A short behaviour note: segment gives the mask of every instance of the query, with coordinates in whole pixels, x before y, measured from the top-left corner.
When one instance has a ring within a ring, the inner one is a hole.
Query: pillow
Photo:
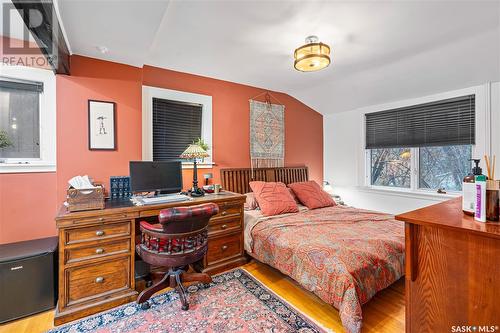
[[[259,206],[255,198],[255,194],[252,192],[245,194],[246,198],[246,201],[244,205],[245,210],[255,210],[255,209],[259,208]]]
[[[296,203],[298,204],[302,203],[300,201],[295,194],[291,188],[287,187],[288,190]]]
[[[310,209],[312,209],[332,206],[336,205],[332,197],[326,192],[314,181],[307,181],[305,182],[301,182],[293,183],[288,185],[293,191],[300,201],[300,202]]]
[[[249,183],[250,187],[254,193],[255,197],[263,215],[266,216],[270,216],[288,213],[299,212],[297,204],[290,193],[285,184],[273,182],[254,181]]]

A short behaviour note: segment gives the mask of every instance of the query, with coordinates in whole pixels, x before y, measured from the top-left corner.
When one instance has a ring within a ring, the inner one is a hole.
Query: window
[[[55,76],[50,70],[18,66],[2,66],[0,78],[0,173],[31,172],[40,172],[55,171],[56,147]]]
[[[178,159],[180,154],[194,141],[200,137],[209,147],[209,157],[204,159],[203,163],[199,164],[199,167],[212,167],[213,148],[212,143],[212,97],[210,96],[153,87],[143,86],[143,160],[156,160],[160,161]],[[191,167],[193,163],[183,162],[183,168]]]
[[[367,175],[370,185],[375,186],[419,190],[432,190],[443,189],[447,191],[461,191],[463,177],[469,173],[471,165],[470,161],[475,141],[475,95],[468,95],[460,97],[386,111],[365,114],[367,162],[369,169]]]
[[[199,104],[174,101],[157,98],[153,98],[153,161],[166,161],[179,159],[179,155],[186,149],[186,147],[197,139],[201,137],[202,113],[203,106]]]
[[[40,158],[40,127],[39,123],[40,107],[40,95],[43,91],[43,84],[36,82],[16,81],[4,79],[0,81],[0,134],[2,137],[2,142],[0,142],[0,158],[5,159],[9,158],[26,159]]]
[[[457,145],[455,146],[427,147],[419,148],[419,188],[426,189],[434,189],[443,188],[450,191],[462,191],[462,185],[463,177],[471,171],[472,145]]]
[[[410,188],[411,174],[410,149],[406,148],[384,148],[380,149],[371,149],[371,185],[380,186],[385,186],[406,188]]]

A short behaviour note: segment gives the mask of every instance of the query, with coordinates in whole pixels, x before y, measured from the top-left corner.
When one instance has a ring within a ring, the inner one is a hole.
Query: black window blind
[[[178,160],[181,153],[196,139],[201,137],[202,117],[202,105],[198,104],[175,101],[157,98],[153,98],[153,161]]]
[[[0,80],[0,88],[9,89],[21,90],[35,92],[42,93],[43,91],[43,83],[41,82],[28,82],[14,81]]]
[[[408,147],[440,146],[453,145],[475,144],[475,94],[460,97],[379,112],[365,114],[366,149]]]

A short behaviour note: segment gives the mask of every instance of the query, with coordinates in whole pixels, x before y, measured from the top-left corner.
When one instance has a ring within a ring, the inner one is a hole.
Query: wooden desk
[[[138,294],[135,289],[134,272],[136,226],[140,220],[155,218],[163,208],[194,205],[211,202],[218,204],[221,211],[210,220],[209,233],[208,252],[204,260],[205,272],[210,274],[222,271],[245,263],[243,240],[243,207],[246,196],[230,192],[222,192],[218,195],[210,194],[190,201],[144,206],[133,206],[129,200],[114,202],[106,201],[106,209],[69,213],[64,205],[55,219],[59,235],[59,294],[54,323],[58,325],[135,300]]]
[[[472,217],[463,215],[461,197],[396,216],[397,220],[405,221],[406,249],[406,333],[425,332],[452,332],[452,326],[500,326],[500,223],[496,222],[485,223],[477,222]],[[477,328],[478,332],[493,332]]]

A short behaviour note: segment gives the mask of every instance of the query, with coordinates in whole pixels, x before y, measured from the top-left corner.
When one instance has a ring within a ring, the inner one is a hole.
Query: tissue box
[[[105,199],[104,188],[102,184],[95,184],[96,188],[84,189],[77,189],[70,187],[67,191],[67,208],[70,212],[92,210],[105,208]]]

